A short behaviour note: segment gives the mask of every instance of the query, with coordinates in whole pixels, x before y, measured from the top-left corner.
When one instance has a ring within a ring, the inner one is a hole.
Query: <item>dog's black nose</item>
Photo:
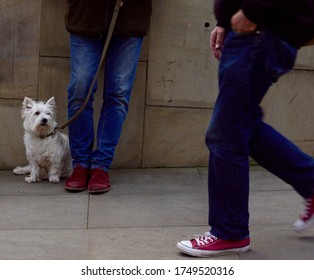
[[[42,121],[42,123],[46,124],[48,120],[45,118],[43,118]]]

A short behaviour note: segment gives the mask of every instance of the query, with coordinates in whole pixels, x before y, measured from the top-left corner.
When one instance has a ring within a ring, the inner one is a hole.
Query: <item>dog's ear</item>
[[[33,100],[27,97],[25,97],[22,103],[22,106],[24,110],[31,109],[33,106]]]
[[[55,99],[56,98],[52,97],[45,103],[48,105],[52,107],[53,108],[55,108],[56,104]]]
[[[28,112],[32,109],[34,102],[31,98],[25,97],[22,103],[22,118],[25,118]]]

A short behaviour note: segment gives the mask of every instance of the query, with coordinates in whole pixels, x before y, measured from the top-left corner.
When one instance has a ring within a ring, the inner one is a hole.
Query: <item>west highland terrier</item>
[[[55,118],[56,117],[55,110],[56,103],[54,97],[51,98],[45,103],[41,101],[37,102],[25,96],[22,106],[22,116],[25,133],[24,134],[24,142],[26,149],[26,154],[29,164],[30,165],[22,167],[18,166],[13,170],[13,174],[22,175],[30,175],[25,177],[25,181],[29,183],[37,182],[48,178],[51,183],[59,183],[61,177],[68,177],[71,173],[72,169],[71,164],[71,159],[69,145],[69,141],[67,135],[56,130],[57,124]]]

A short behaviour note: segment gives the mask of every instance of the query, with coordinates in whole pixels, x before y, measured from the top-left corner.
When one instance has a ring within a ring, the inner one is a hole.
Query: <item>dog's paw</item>
[[[25,176],[25,181],[28,183],[33,183],[41,181],[40,179],[32,176],[27,176],[26,178]]]
[[[13,169],[13,173],[16,175],[22,175],[21,170],[19,166],[17,166],[17,167]]]
[[[27,166],[17,166],[14,170],[13,168],[13,173],[16,175],[25,175],[30,173],[30,167],[29,165]]]
[[[14,170],[13,168],[13,173],[16,175],[23,175],[23,171],[21,167],[19,166],[17,166]]]
[[[54,183],[59,183],[60,181],[60,180],[59,176],[55,175],[51,175],[49,178],[49,182]]]

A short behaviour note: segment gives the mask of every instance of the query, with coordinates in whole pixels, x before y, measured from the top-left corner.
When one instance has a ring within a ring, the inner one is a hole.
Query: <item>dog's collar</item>
[[[51,133],[44,135],[39,135],[38,137],[41,139],[45,139],[49,137],[53,137],[57,132],[56,127]]]

